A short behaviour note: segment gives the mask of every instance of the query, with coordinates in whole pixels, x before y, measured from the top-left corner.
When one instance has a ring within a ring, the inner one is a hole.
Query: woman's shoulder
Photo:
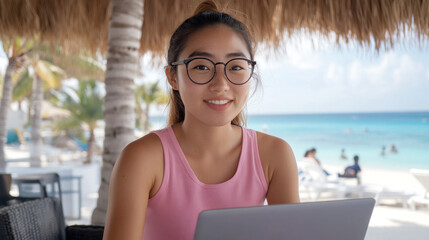
[[[284,140],[278,137],[273,136],[268,134],[256,131],[257,140],[258,144],[258,149],[260,157],[262,162],[264,162],[270,166],[276,168],[277,166],[292,162],[293,163],[295,162],[295,158],[292,150],[289,144]]]
[[[262,132],[256,131],[255,130],[256,133],[259,151],[268,152],[274,152],[272,153],[279,152],[285,152],[292,151],[289,144],[284,140],[278,137],[273,136]]]
[[[259,153],[260,159],[266,175],[267,182],[271,182],[271,181],[275,175],[274,173],[277,172],[277,175],[293,176],[295,173],[297,168],[296,165],[296,161],[292,150],[289,144],[284,140],[280,138],[264,133],[260,132],[256,132]]]
[[[136,155],[140,158],[149,158],[154,157],[151,155],[157,155],[162,154],[162,144],[160,139],[156,133],[152,132],[130,143],[124,148],[123,153],[132,155],[132,156]]]
[[[118,168],[128,172],[134,172],[128,170],[135,169],[139,169],[140,171],[144,169],[152,169],[154,170],[162,166],[163,158],[163,152],[161,140],[159,138],[155,133],[150,133],[130,143],[123,149],[117,162],[114,166],[118,165]]]

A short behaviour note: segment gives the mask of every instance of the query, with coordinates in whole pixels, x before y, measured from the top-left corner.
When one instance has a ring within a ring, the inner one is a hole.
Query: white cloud
[[[324,79],[328,81],[325,82],[328,84],[333,84],[337,85],[340,84],[342,85],[345,78],[345,70],[343,66],[336,63],[330,63],[328,68],[324,76]]]
[[[405,84],[415,84],[415,83],[420,81],[419,76],[421,76],[423,68],[423,66],[419,63],[415,62],[411,59],[409,55],[404,54],[400,57],[397,68],[392,72],[393,76],[392,75],[393,84],[397,86]]]
[[[345,65],[347,80],[347,85],[354,88],[358,91],[363,91],[364,89],[373,91],[377,91],[381,93],[391,92],[393,90],[398,89],[407,85],[419,83],[418,82],[423,73],[423,66],[414,60],[407,54],[398,55],[396,52],[388,52],[382,56],[380,60],[370,64],[359,59],[353,61],[350,65]],[[326,74],[329,74],[331,70],[329,67]]]
[[[356,88],[365,81],[366,77],[366,73],[363,69],[359,60],[356,60],[350,65],[349,70],[347,75],[348,77],[348,82],[351,87],[356,87]]]
[[[392,80],[391,72],[395,69],[397,57],[395,52],[386,52],[379,61],[372,64],[369,64],[365,62],[360,60],[356,60],[352,67],[349,75],[351,84],[351,86],[357,87],[358,86],[368,88],[380,88],[380,90],[384,89],[390,85]]]
[[[328,41],[320,39],[320,37],[316,35],[306,36],[304,32],[302,36],[295,35],[291,38],[285,38],[280,44],[279,49],[285,49],[283,50],[273,50],[263,44],[259,45],[255,58],[258,62],[258,66],[261,71],[281,68],[287,65],[300,70],[317,70],[322,65],[323,59],[320,58],[320,53],[328,50],[328,45],[323,43]]]
[[[419,60],[419,53],[394,51],[388,51],[379,55],[358,56],[353,52],[348,51],[323,53],[313,52],[308,54],[304,51],[300,56],[299,50],[288,52],[288,57],[292,56],[296,59],[303,61],[309,56],[319,61],[315,68],[309,71],[292,62],[284,63],[283,68],[269,70],[270,78],[264,77],[264,87],[265,97],[260,100],[258,112],[327,112],[356,111],[397,111],[421,109],[427,109],[424,102],[416,100],[421,99],[425,86],[428,86],[429,73],[423,65],[428,57],[424,56]],[[277,83],[271,87],[269,83]]]

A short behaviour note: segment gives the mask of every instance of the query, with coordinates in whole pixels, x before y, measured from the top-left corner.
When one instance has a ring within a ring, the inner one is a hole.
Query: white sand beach
[[[383,239],[396,240],[404,239],[417,240],[429,239],[429,207],[420,207],[416,210],[412,210],[408,208],[404,208],[400,199],[386,197],[380,200],[379,204],[375,208],[372,215],[365,240],[379,240]],[[394,193],[415,194],[421,193],[425,190],[420,184],[408,171],[394,170],[386,170],[371,168],[362,168],[362,185],[380,186]],[[338,166],[330,166],[326,165],[325,167],[329,172],[334,173],[341,172],[344,167]]]

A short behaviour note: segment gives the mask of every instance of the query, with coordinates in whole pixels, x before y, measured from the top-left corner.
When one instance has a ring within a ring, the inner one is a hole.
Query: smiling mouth
[[[205,101],[211,104],[220,105],[226,104],[232,101],[233,100],[207,100]]]

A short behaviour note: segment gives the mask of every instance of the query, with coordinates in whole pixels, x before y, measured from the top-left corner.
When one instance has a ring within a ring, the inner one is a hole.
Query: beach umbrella
[[[134,121],[134,89],[133,80],[136,75],[139,55],[149,51],[156,56],[163,56],[172,32],[183,20],[192,15],[195,8],[201,1],[197,0],[171,0],[167,1],[149,0],[65,0],[61,1],[51,0],[2,0],[0,4],[0,39],[5,40],[18,36],[26,38],[39,37],[41,41],[56,43],[71,51],[76,51],[85,48],[94,52],[99,51],[107,54],[105,112],[105,136],[103,156],[102,178],[96,210],[93,215],[93,223],[103,224],[107,203],[107,194],[111,170],[119,153],[126,144],[133,139]],[[230,13],[248,25],[256,42],[278,47],[282,39],[302,32],[315,33],[327,38],[334,35],[338,43],[345,44],[354,41],[369,49],[392,48],[401,43],[426,46],[429,34],[429,0],[367,0],[218,0],[221,10]]]
[[[55,106],[51,103],[45,100],[42,103],[42,113],[41,111],[42,118],[46,120],[47,119],[52,120],[56,119],[67,118],[70,116],[70,112],[69,111]]]

